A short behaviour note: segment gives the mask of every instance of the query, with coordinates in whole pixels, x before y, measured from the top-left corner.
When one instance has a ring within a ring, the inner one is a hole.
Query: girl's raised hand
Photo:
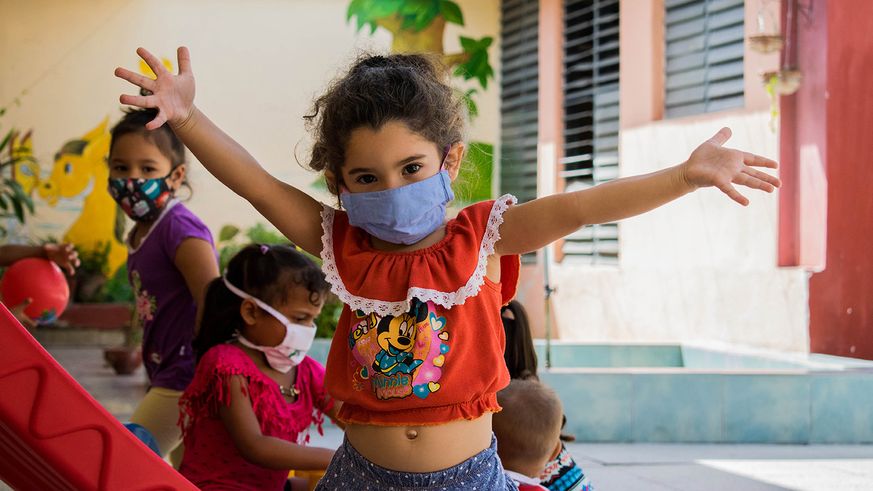
[[[177,51],[178,69],[178,75],[174,75],[168,71],[158,58],[144,48],[138,48],[136,52],[144,60],[157,76],[155,80],[121,67],[116,68],[114,73],[118,77],[128,81],[152,93],[149,95],[123,95],[119,98],[121,103],[142,108],[158,108],[158,115],[145,128],[152,130],[158,128],[166,122],[175,127],[183,126],[193,112],[194,108],[195,83],[190,61],[190,55],[187,47],[179,47]]]
[[[778,168],[778,164],[772,160],[750,153],[723,147],[724,143],[731,137],[731,129],[724,127],[711,138],[696,148],[688,159],[681,167],[685,182],[693,189],[710,186],[715,186],[735,201],[745,207],[750,201],[735,189],[734,184],[771,192],[781,184],[778,178],[756,169],[754,167]]]

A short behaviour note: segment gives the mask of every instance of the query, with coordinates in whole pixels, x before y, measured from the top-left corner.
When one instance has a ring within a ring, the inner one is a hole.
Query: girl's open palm
[[[689,158],[683,165],[683,174],[686,182],[694,188],[715,186],[735,201],[744,206],[750,201],[735,189],[734,184],[740,185],[769,192],[780,186],[780,180],[776,177],[754,168],[755,167],[777,168],[778,164],[772,160],[750,153],[723,147],[724,143],[731,137],[731,130],[723,127],[718,133],[695,149]]]
[[[178,69],[178,75],[174,75],[168,71],[158,58],[144,48],[138,48],[136,52],[156,74],[157,78],[153,79],[120,67],[115,69],[115,75],[134,84],[152,93],[148,95],[123,95],[119,98],[121,103],[142,108],[158,108],[158,116],[146,125],[147,129],[153,130],[168,122],[175,127],[183,125],[193,112],[193,103],[195,92],[195,83],[190,61],[190,55],[187,47],[179,47],[177,51]]]

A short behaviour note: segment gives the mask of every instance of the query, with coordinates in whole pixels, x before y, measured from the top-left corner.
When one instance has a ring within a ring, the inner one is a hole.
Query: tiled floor
[[[850,491],[873,490],[873,446],[816,445],[719,445],[663,444],[593,444],[576,443],[568,446],[599,490],[713,491],[728,490],[806,490]],[[131,376],[116,376],[103,363],[101,350],[95,348],[58,347],[49,349],[62,365],[97,399],[112,413],[124,421],[129,416],[145,389],[145,379],[142,370]],[[329,427],[324,436],[313,435],[313,444],[334,447],[339,445],[343,434],[335,427]]]

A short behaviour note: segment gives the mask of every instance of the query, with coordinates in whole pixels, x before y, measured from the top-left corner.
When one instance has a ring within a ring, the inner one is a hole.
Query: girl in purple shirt
[[[147,393],[132,415],[131,422],[141,425],[151,432],[157,441],[161,454],[165,456],[179,446],[181,433],[177,425],[179,417],[178,399],[193,378],[195,362],[192,346],[199,306],[208,282],[219,276],[216,254],[210,231],[203,222],[175,198],[175,192],[186,183],[185,147],[167,125],[150,132],[144,125],[156,116],[155,110],[129,111],[113,129],[109,157],[109,192],[135,224],[128,236],[128,272],[135,296],[134,328],[143,328],[142,354],[150,385]],[[177,463],[181,460],[181,449],[173,453],[172,460]]]

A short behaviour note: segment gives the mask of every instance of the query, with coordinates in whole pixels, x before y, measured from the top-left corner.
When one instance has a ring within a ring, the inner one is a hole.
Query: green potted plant
[[[104,282],[94,299],[102,304],[94,304],[94,308],[101,305],[114,310],[125,308],[126,321],[123,325],[124,341],[121,346],[110,347],[104,348],[104,358],[117,374],[124,375],[133,373],[142,363],[141,347],[143,335],[142,327],[134,315],[133,308],[134,295],[128,279],[126,266],[121,266],[114,276]]]
[[[121,346],[107,347],[103,349],[104,359],[111,368],[119,375],[127,375],[131,374],[142,365],[142,353],[141,349],[142,337],[142,329],[133,322],[129,322],[123,327],[124,337],[124,342]]]
[[[32,215],[34,211],[34,205],[29,193],[22,185],[17,175],[26,171],[31,171],[37,165],[29,145],[29,133],[19,140],[17,131],[13,128],[7,131],[0,142],[0,237],[6,236],[8,232],[6,228],[6,219],[14,218],[23,225],[27,211]],[[0,109],[0,117],[5,113],[5,109]]]

